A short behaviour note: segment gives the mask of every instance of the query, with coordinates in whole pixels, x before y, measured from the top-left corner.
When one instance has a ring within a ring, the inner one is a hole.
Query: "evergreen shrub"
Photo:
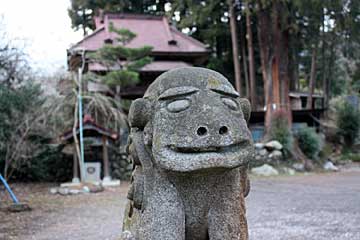
[[[316,158],[316,157],[321,149],[320,138],[316,132],[314,128],[309,127],[305,127],[297,130],[295,136],[298,141],[299,146],[302,151],[308,158],[312,159]]]
[[[351,147],[354,143],[356,139],[359,135],[360,129],[360,111],[357,109],[352,105],[346,101],[344,101],[344,103],[340,105],[337,106],[336,119],[336,124],[338,129],[338,133],[344,138],[345,143],[347,146],[345,147]]]
[[[276,140],[280,142],[282,144],[286,154],[291,152],[291,150],[293,146],[293,138],[292,133],[290,129],[286,112],[282,110],[281,110],[274,112],[272,116],[270,129],[269,131],[269,135],[271,139],[272,140]]]

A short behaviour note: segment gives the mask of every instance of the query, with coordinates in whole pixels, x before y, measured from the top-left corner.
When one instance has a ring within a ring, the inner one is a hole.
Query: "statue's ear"
[[[244,119],[248,122],[250,118],[251,112],[251,105],[248,99],[244,98],[240,98],[239,102],[240,102],[241,109],[243,113],[244,117]]]
[[[142,98],[140,98],[133,101],[130,107],[128,117],[129,123],[132,128],[137,127],[135,128],[143,129],[147,123],[150,119],[152,108],[151,109],[151,104],[149,100]]]

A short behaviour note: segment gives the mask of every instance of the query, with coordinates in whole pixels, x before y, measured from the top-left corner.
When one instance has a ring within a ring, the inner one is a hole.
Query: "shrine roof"
[[[107,42],[112,42],[116,45],[116,40],[117,34],[109,30],[109,24],[112,23],[116,29],[127,29],[135,33],[136,37],[126,45],[126,47],[133,48],[143,47],[145,45],[152,46],[153,48],[152,53],[170,53],[207,54],[208,51],[205,45],[199,41],[177,30],[175,27],[171,26],[165,16],[158,16],[134,14],[125,14],[105,13],[94,18],[96,28],[93,32],[71,47],[70,50],[78,48],[84,49],[88,51],[94,51],[102,47]]]
[[[83,126],[84,136],[92,136],[92,137],[96,136],[100,137],[104,136],[109,138],[110,139],[115,140],[118,138],[118,134],[97,124],[93,118],[89,115],[85,115],[83,119]],[[67,131],[60,136],[61,141],[69,141],[73,139],[73,131],[72,129]],[[78,135],[80,131],[79,126],[77,126],[76,131],[77,135]]]

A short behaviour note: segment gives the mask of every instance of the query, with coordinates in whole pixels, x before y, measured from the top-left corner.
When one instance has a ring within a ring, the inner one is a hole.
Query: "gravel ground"
[[[322,240],[343,239],[360,240],[360,171],[347,171],[339,173],[287,176],[268,178],[252,178],[252,188],[247,201],[250,239],[259,240],[289,240],[311,239]],[[13,187],[19,198],[31,205],[33,212],[11,213],[0,211],[0,240],[117,240],[121,231],[122,219],[128,185],[124,182],[121,187],[107,190],[101,193],[85,195],[69,196],[49,195],[48,190],[51,185],[47,184],[14,184]],[[4,188],[0,188],[0,203],[3,207],[9,203],[9,199],[4,192]]]
[[[93,194],[87,194],[68,196],[52,195],[48,192],[51,185],[47,184],[16,184],[13,190],[18,196],[18,198],[23,200],[31,206],[33,210],[29,212],[16,213],[0,212],[0,240],[103,240],[113,240],[118,239],[121,232],[122,220],[128,184],[124,183],[118,188],[108,189],[104,192]],[[3,200],[3,194],[0,189],[0,199]],[[10,200],[6,197],[7,201]]]
[[[252,181],[252,188],[247,201],[249,229],[250,239],[261,240],[328,240],[360,240],[360,172],[354,172],[338,173],[304,176],[282,177],[262,179],[257,179]]]

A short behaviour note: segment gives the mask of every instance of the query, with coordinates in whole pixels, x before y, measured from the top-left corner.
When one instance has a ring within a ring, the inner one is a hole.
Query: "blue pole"
[[[83,122],[82,100],[81,91],[79,91],[79,96],[78,94],[79,102],[79,121],[80,139],[80,154],[82,167],[81,168],[81,173],[82,181],[84,181],[84,151],[83,134]]]
[[[19,202],[15,195],[12,191],[10,187],[7,183],[6,181],[0,173],[0,179],[6,188],[15,204],[19,204]]]
[[[80,165],[81,181],[84,181],[85,179],[84,164],[84,151],[83,132],[83,115],[82,96],[82,75],[84,67],[83,65],[81,69],[79,67],[79,90],[78,94],[79,110],[79,123],[80,141],[80,160],[81,164]],[[84,52],[83,54],[83,63],[84,61]]]

